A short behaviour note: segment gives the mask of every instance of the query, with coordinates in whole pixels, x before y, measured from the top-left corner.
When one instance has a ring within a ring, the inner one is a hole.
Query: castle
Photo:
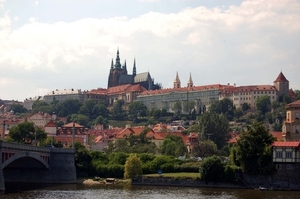
[[[118,86],[123,85],[129,84],[133,85],[138,84],[142,86],[146,89],[149,90],[158,89],[156,84],[155,86],[154,84],[154,79],[152,79],[150,73],[148,72],[141,73],[137,74],[136,62],[135,58],[134,61],[132,74],[128,74],[126,62],[126,59],[123,66],[121,64],[120,60],[119,49],[118,48],[115,63],[115,65],[112,58],[111,66],[108,79],[108,84],[107,89]]]

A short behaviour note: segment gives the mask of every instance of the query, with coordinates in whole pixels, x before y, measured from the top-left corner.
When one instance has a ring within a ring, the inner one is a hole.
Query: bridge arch
[[[38,161],[48,169],[49,168],[49,164],[42,158],[36,153],[34,153],[26,151],[27,152],[23,152],[17,153],[16,154],[12,156],[4,162],[2,164],[2,169],[3,169],[10,164],[15,161],[22,158],[32,158]]]

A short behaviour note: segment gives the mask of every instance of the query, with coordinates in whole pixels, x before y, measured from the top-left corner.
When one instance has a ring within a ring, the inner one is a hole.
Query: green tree
[[[140,158],[135,154],[130,154],[130,155],[126,160],[125,166],[124,169],[124,178],[129,179],[130,179],[142,174],[142,164]]]
[[[238,161],[240,165],[245,172],[254,174],[261,173],[266,173],[272,171],[272,158],[270,149],[272,144],[275,139],[261,123],[255,123],[251,126],[248,126],[247,131],[240,133],[240,137],[237,141],[237,146],[236,155],[234,155],[237,159],[232,161]]]
[[[224,114],[228,120],[232,120],[234,115],[234,110],[233,101],[227,98],[225,98],[219,101],[215,101],[209,108],[209,112],[214,113],[220,114]]]
[[[52,113],[52,110],[49,104],[44,101],[40,101],[38,100],[34,102],[32,106],[32,112],[35,113],[41,112],[46,113]]]
[[[177,116],[181,115],[182,111],[182,103],[178,100],[177,100],[174,105],[173,107],[173,111],[174,111],[176,116]]]
[[[187,152],[187,148],[184,143],[181,137],[169,134],[165,137],[161,146],[161,153],[164,155],[171,155],[176,157],[179,156],[185,155]]]
[[[70,120],[74,122],[78,123],[83,126],[88,126],[89,118],[88,116],[81,114],[73,114],[72,113],[71,118]]]
[[[241,108],[237,108],[235,109],[234,110],[234,116],[238,121],[242,115],[243,117],[243,110]]]
[[[296,95],[296,100],[299,100],[300,98],[300,90],[295,90],[294,92]]]
[[[215,155],[217,155],[218,151],[217,146],[214,142],[210,140],[205,140],[207,141],[200,141],[198,145],[194,146],[193,150],[192,151],[193,156],[200,157],[207,157]]]
[[[25,109],[23,105],[17,104],[14,103],[11,107],[11,110],[15,113],[13,114],[17,114],[26,113],[27,111],[26,107]]]
[[[42,142],[46,139],[47,135],[40,127],[34,127],[34,124],[30,122],[23,122],[19,124],[18,125],[11,128],[8,135],[8,140],[10,140],[13,142],[21,143],[26,144],[31,144],[34,139],[35,141],[35,137],[38,142]]]
[[[75,145],[75,164],[76,168],[77,176],[88,176],[91,170],[91,156],[89,152],[86,148],[85,146],[78,142],[76,142]]]
[[[60,117],[67,117],[68,115],[77,114],[78,114],[79,109],[81,108],[82,104],[79,100],[72,99],[68,99],[64,101],[63,102],[58,104],[58,110],[59,110],[57,114]]]
[[[200,165],[200,174],[201,178],[205,180],[206,184],[209,182],[218,182],[222,181],[222,178],[224,174],[224,166],[220,157],[216,156],[210,156],[212,157],[208,157],[203,160]]]
[[[124,103],[124,101],[123,100],[119,100],[113,104],[112,115],[115,118],[113,119],[121,120],[125,118],[125,112],[122,107]]]
[[[242,106],[242,110],[245,111],[249,110],[251,108],[249,104],[247,103],[243,103]]]
[[[199,124],[199,132],[200,130],[199,136],[199,140],[212,140],[217,145],[218,149],[222,149],[227,143],[227,142],[230,138],[229,129],[229,123],[225,116],[221,114],[212,113],[208,112],[206,112],[200,117]]]
[[[147,111],[147,107],[140,101],[135,101],[131,103],[130,102],[128,109],[129,116],[131,117],[133,122],[137,122],[138,121],[138,117],[142,116],[140,117],[146,116]]]
[[[101,115],[97,117],[94,121],[94,125],[101,124],[105,127],[103,128],[108,128],[108,119],[103,117],[103,115],[102,117]]]
[[[256,107],[258,111],[259,109],[264,116],[265,114],[265,113],[269,112],[271,108],[271,105],[270,96],[266,95],[262,96],[261,96],[256,99]]]

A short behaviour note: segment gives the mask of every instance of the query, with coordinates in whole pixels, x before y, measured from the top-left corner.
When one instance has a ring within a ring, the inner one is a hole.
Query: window
[[[292,158],[292,152],[286,152],[286,158]]]
[[[276,169],[282,169],[282,165],[280,164],[276,164]]]
[[[277,151],[276,154],[276,158],[282,158],[282,151]]]
[[[298,119],[299,119],[299,112],[296,112],[295,114],[295,118]]]
[[[286,167],[287,170],[291,170],[293,168],[291,164],[287,164]]]

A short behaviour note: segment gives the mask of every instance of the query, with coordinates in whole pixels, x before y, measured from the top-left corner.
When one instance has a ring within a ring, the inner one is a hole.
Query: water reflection
[[[181,198],[190,199],[200,198],[211,199],[293,199],[300,198],[299,196],[300,192],[284,191],[286,192],[274,191],[242,190],[244,189],[237,190],[229,189],[211,189],[184,187],[139,186],[123,185],[78,185],[74,184],[68,185],[43,185],[31,184],[25,183],[27,184],[19,184],[7,185],[7,193],[0,197],[3,199],[19,199],[21,198],[25,199],[29,198],[48,199],[52,198],[71,199],[96,199],[100,198],[107,199],[105,198],[122,199],[130,199],[134,198],[143,199],[183,199]]]

